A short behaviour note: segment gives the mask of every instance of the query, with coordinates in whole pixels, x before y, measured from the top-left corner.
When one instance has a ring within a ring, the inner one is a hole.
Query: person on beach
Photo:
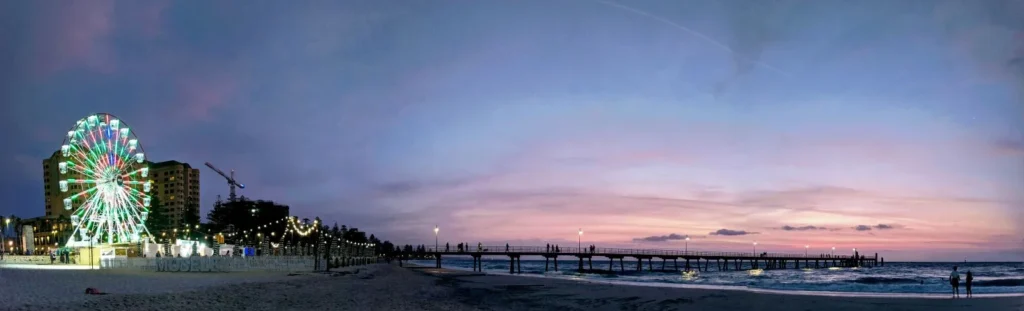
[[[973,275],[971,271],[970,270],[966,273],[965,284],[966,294],[968,298],[971,298],[973,294],[972,291]]]
[[[959,283],[960,277],[958,271],[958,267],[954,266],[951,274],[949,278],[949,281],[952,287],[953,293],[953,298],[959,298]]]

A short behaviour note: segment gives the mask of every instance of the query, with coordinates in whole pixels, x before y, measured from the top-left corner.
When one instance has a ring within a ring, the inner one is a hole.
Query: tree
[[[157,238],[167,238],[164,234],[170,230],[171,223],[162,204],[157,196],[152,196],[150,204],[149,213],[145,222],[145,226],[152,235]]]
[[[188,208],[182,218],[181,222],[186,225],[191,227],[193,230],[195,225],[200,224],[201,220],[199,213],[198,207],[192,207]]]
[[[22,219],[11,214],[12,219],[11,224],[14,228],[16,242],[15,243],[19,244],[18,249],[21,250],[17,253],[24,254],[27,250],[23,249],[21,243],[24,231]]]

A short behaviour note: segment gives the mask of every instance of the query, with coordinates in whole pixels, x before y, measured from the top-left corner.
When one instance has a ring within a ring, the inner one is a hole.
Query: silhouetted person
[[[950,274],[949,281],[952,287],[953,294],[953,298],[959,298],[959,283],[960,277],[958,271],[958,267],[954,265],[952,273]]]
[[[965,282],[966,294],[968,298],[971,298],[973,294],[972,295],[972,290],[973,276],[972,272],[969,270],[966,274]]]
[[[546,251],[544,252],[549,253],[551,252],[551,246],[549,242],[546,246]]]
[[[446,244],[445,252],[449,252],[449,244],[447,241]]]
[[[509,252],[509,248],[510,248],[508,243],[506,243],[506,252]]]

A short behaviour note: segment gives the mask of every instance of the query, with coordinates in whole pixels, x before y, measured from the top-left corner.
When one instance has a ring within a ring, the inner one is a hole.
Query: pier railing
[[[665,257],[700,257],[704,258],[713,257],[748,258],[788,258],[827,259],[852,259],[854,256],[825,254],[815,253],[799,254],[752,252],[717,252],[699,251],[656,249],[601,248],[596,248],[592,250],[588,247],[558,247],[557,253],[554,248],[535,246],[502,246],[475,246],[465,247],[461,250],[456,247],[432,246],[426,248],[426,253],[454,254],[482,254],[487,255],[510,254],[533,255],[558,255],[575,256],[579,255],[606,256],[642,256]]]

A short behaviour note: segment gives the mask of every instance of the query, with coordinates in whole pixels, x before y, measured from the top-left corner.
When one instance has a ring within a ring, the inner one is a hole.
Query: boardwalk
[[[427,254],[434,256],[437,268],[441,268],[441,257],[459,255],[472,257],[474,261],[474,271],[482,271],[482,257],[487,256],[504,256],[509,258],[509,273],[521,273],[521,256],[540,256],[545,258],[545,272],[551,269],[558,271],[558,257],[568,257],[578,259],[578,270],[597,272],[603,271],[614,272],[616,258],[620,273],[625,271],[625,258],[637,261],[636,271],[642,270],[646,259],[648,271],[654,271],[655,259],[660,261],[660,270],[667,270],[671,260],[671,269],[678,271],[681,260],[684,271],[691,271],[694,265],[698,271],[711,271],[712,264],[716,271],[727,271],[748,269],[786,269],[842,267],[871,267],[884,265],[884,258],[879,259],[877,252],[871,257],[861,255],[857,257],[840,255],[763,253],[741,252],[714,252],[644,249],[559,247],[556,251],[549,247],[523,246],[480,246],[462,250],[448,247],[427,247]],[[593,257],[608,258],[608,270],[597,270],[593,269]]]

